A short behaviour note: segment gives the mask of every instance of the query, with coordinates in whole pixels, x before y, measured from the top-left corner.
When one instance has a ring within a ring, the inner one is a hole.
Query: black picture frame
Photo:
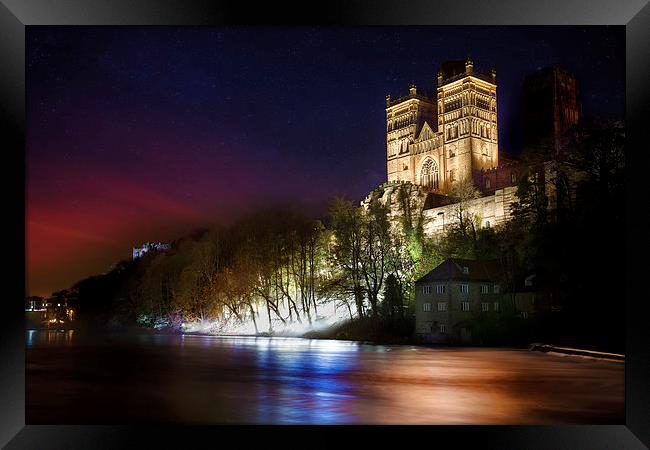
[[[246,448],[252,438],[274,443],[333,447],[352,442],[350,434],[358,434],[366,447],[392,442],[413,445],[419,439],[432,446],[448,442],[456,447],[471,444],[485,448],[550,449],[641,449],[650,447],[650,342],[646,331],[650,309],[643,285],[648,264],[635,262],[635,255],[648,255],[647,225],[641,213],[648,201],[644,172],[649,140],[644,137],[645,118],[650,116],[648,85],[650,78],[650,7],[645,0],[565,0],[561,1],[519,0],[484,1],[474,0],[413,1],[377,0],[364,2],[339,0],[298,6],[288,3],[267,2],[256,5],[235,1],[177,0],[0,0],[0,121],[4,164],[3,188],[6,214],[5,256],[13,272],[4,280],[7,287],[1,313],[0,406],[2,413],[0,443],[8,449],[145,448],[195,447],[197,440],[218,445],[233,439]],[[113,426],[25,426],[25,349],[23,301],[25,288],[25,27],[32,25],[195,25],[262,24],[373,25],[620,25],[626,26],[627,194],[627,260],[607,263],[627,265],[627,280],[611,280],[625,285],[627,327],[625,372],[626,384],[626,425],[588,426],[504,426],[358,427],[251,427]]]

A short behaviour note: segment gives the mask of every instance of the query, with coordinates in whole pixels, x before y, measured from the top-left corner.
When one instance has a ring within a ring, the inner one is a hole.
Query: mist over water
[[[314,314],[310,323],[305,313],[297,318],[295,314],[291,315],[285,303],[279,303],[278,308],[281,317],[285,318],[285,322],[273,315],[270,324],[268,316],[262,311],[263,308],[257,305],[256,318],[254,323],[250,315],[242,315],[243,321],[237,320],[232,315],[220,320],[190,321],[182,323],[182,330],[187,333],[211,334],[216,335],[254,335],[271,330],[277,335],[299,337],[310,331],[320,331],[342,322],[350,318],[349,310],[338,302],[331,301],[326,303],[320,303],[316,314]]]

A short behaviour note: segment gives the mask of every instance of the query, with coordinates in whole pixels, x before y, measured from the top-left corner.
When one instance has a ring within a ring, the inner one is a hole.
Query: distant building
[[[151,250],[164,251],[168,250],[170,248],[170,244],[168,244],[157,242],[159,243],[146,243],[139,247],[134,247],[132,250],[132,256],[133,260],[141,257],[147,252]]]
[[[553,285],[549,278],[548,274],[542,270],[538,270],[529,273],[517,280],[513,290],[510,294],[516,311],[520,317],[527,318],[540,314],[557,313],[563,310],[563,303],[561,298],[554,298],[552,291]]]
[[[26,298],[25,305],[25,311],[45,311],[46,307],[46,303],[44,297],[34,296],[30,296]]]
[[[523,111],[524,147],[545,147],[551,150],[558,150],[560,143],[560,138],[564,132],[579,122],[581,118],[581,108],[577,82],[574,75],[557,67],[547,67],[526,77],[524,81],[523,92],[524,107]]]
[[[68,304],[66,298],[59,298],[53,297],[46,300],[46,307],[42,317],[46,324],[51,325],[61,324],[75,319],[76,314],[76,310]]]
[[[69,305],[65,297],[51,297],[45,300],[43,297],[31,296],[26,298],[25,307],[28,327],[38,327],[42,325],[53,326],[74,320],[76,315],[76,309]]]
[[[505,273],[499,260],[471,260],[454,258],[446,260],[431,271],[416,281],[416,322],[415,329],[416,337],[425,342],[443,343],[448,342],[470,342],[472,338],[472,318],[476,313],[500,312],[502,307],[503,290],[505,286]]]

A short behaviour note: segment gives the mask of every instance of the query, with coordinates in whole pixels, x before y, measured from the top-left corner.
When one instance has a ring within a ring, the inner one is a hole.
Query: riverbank
[[[421,347],[488,348],[522,349],[562,356],[570,356],[624,362],[625,358],[623,354],[600,351],[594,348],[588,349],[568,342],[563,345],[524,342],[501,345],[492,343],[488,345],[446,344],[426,344],[414,339],[411,321],[405,318],[394,319],[390,321],[366,317],[361,319],[346,320],[321,329],[306,332],[286,331],[264,332],[243,334],[196,331],[188,331],[181,328],[165,328],[157,329],[137,324],[120,323],[103,316],[101,317],[82,317],[66,324],[47,327],[30,328],[44,331],[71,330],[84,335],[138,334],[157,335],[186,335],[203,336],[281,338],[300,338],[326,340],[352,341],[364,344],[389,345],[409,345]]]

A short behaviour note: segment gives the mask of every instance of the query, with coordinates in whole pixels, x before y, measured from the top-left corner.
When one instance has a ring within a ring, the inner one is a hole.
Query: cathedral
[[[509,219],[510,205],[515,199],[518,165],[512,158],[500,157],[498,143],[496,72],[493,68],[488,75],[474,71],[473,62],[469,59],[443,63],[437,75],[437,92],[435,96],[418,93],[416,86],[411,85],[408,95],[396,99],[386,96],[387,142],[387,181],[368,195],[361,203],[366,206],[374,198],[390,206],[391,215],[396,219],[402,214],[400,196],[408,198],[410,214],[421,214],[425,234],[434,235],[444,231],[446,225],[453,223],[457,215],[451,195],[455,183],[471,180],[482,196],[470,201],[466,206],[469,212],[480,221],[479,226],[489,228]]]
[[[437,75],[437,92],[434,99],[417,93],[416,86],[412,85],[408,95],[394,100],[387,96],[386,103],[387,133],[387,168],[388,182],[408,182],[421,186],[434,193],[448,194],[453,184],[457,181],[476,178],[477,173],[499,167],[496,83],[496,71],[492,70],[488,76],[474,71],[472,60],[452,61],[443,64]]]
[[[489,74],[476,72],[472,60],[444,62],[438,72],[436,94],[419,93],[415,85],[411,85],[408,95],[394,99],[386,96],[386,142],[387,181],[368,194],[361,204],[367,206],[374,198],[387,205],[396,223],[404,212],[404,199],[408,199],[408,213],[421,216],[424,233],[431,236],[444,232],[447,226],[458,220],[458,203],[454,203],[453,190],[456,183],[469,180],[480,194],[463,205],[463,209],[474,218],[480,227],[488,228],[502,224],[511,218],[511,206],[516,200],[517,185],[521,171],[519,161],[499,151],[498,135],[496,70],[492,69]],[[581,114],[577,85],[574,75],[556,67],[549,67],[527,76],[524,83],[524,117],[525,146],[544,147],[550,152],[556,151],[560,136],[579,121]],[[555,209],[555,167],[550,161],[538,168],[537,176],[543,181],[551,210]]]

